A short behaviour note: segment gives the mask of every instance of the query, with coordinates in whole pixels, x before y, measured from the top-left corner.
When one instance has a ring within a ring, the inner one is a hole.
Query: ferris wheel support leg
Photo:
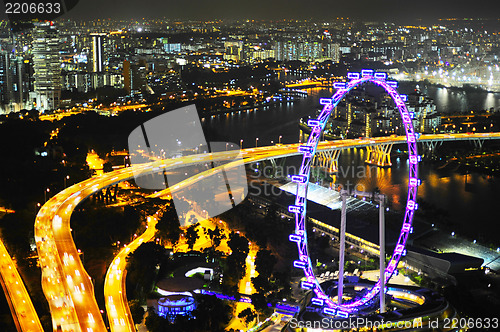
[[[380,253],[379,257],[380,277],[379,275],[380,281],[380,313],[384,313],[386,305],[385,304],[385,243],[385,215],[384,211],[385,207],[385,195],[379,194],[378,199],[379,197],[379,239]]]
[[[381,167],[387,167],[392,165],[390,156],[391,150],[392,152],[393,143],[386,143],[388,144],[383,144],[372,146],[374,147],[367,146],[367,158],[364,163],[372,164]]]
[[[328,171],[331,173],[335,173],[338,172],[338,161],[340,154],[341,150],[340,149],[332,151],[331,159],[329,160],[331,160]]]
[[[340,239],[339,258],[338,293],[338,302],[339,306],[342,303],[343,293],[344,269],[345,257],[345,243],[346,221],[346,201],[348,193],[344,190],[342,190],[341,195],[342,202],[341,219]]]

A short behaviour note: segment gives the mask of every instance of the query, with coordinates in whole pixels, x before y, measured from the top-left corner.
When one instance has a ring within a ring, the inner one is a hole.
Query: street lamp
[[[258,146],[258,142],[259,138],[256,138],[256,148]]]
[[[281,144],[282,135],[280,135],[279,138],[279,144]]]
[[[240,149],[242,149],[242,147],[243,139],[240,139]]]
[[[47,201],[47,193],[51,191],[50,190],[48,187],[44,192],[44,197],[46,203]]]
[[[66,190],[67,186],[67,179],[68,181],[70,177],[69,176],[68,174],[64,179],[64,187]]]

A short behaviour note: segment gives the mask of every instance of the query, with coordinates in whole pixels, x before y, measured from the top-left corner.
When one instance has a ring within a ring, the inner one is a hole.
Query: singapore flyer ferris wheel
[[[361,73],[348,73],[349,82],[338,82],[333,84],[337,91],[331,98],[323,98],[319,101],[324,106],[318,117],[308,121],[308,125],[312,129],[306,144],[299,147],[299,151],[302,155],[302,162],[299,174],[292,176],[292,181],[297,184],[296,200],[294,205],[289,206],[289,211],[295,214],[295,232],[289,236],[290,241],[296,242],[298,250],[298,260],[294,261],[294,266],[303,270],[305,275],[305,280],[300,284],[303,289],[311,290],[315,294],[310,303],[321,308],[324,314],[345,318],[354,315],[364,308],[370,305],[377,296],[386,296],[380,294],[381,290],[390,279],[394,273],[402,256],[404,256],[406,243],[411,230],[416,203],[417,191],[420,181],[418,177],[418,164],[420,160],[417,149],[417,135],[414,130],[411,115],[405,105],[405,96],[400,95],[396,90],[397,82],[387,80],[387,74],[370,70],[362,70]],[[306,226],[307,218],[307,193],[311,167],[321,135],[332,112],[343,98],[354,88],[365,83],[371,83],[382,87],[390,95],[398,109],[405,132],[408,149],[409,175],[406,206],[402,225],[397,243],[383,274],[384,278],[379,279],[369,290],[345,301],[334,302],[330,296],[324,291],[314,274],[308,250],[308,246]]]

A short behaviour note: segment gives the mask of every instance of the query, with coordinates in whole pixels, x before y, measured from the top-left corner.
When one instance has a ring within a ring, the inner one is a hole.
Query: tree
[[[207,255],[206,256],[207,260],[212,260],[212,261],[216,260],[220,260],[224,255],[224,252],[217,250],[213,247],[207,247],[202,250],[202,252]]]
[[[243,310],[238,314],[238,318],[243,318],[244,320],[247,325],[254,320],[257,316],[256,312],[255,312],[249,307]]]
[[[103,164],[103,172],[105,173],[113,171],[113,168],[111,163],[109,162],[107,162]]]
[[[224,331],[224,328],[230,320],[230,316],[231,310],[229,305],[215,296],[208,296],[204,295],[197,298],[198,305],[196,310],[192,313],[196,318],[195,322],[197,330],[208,331]]]
[[[266,278],[270,278],[271,275],[273,271],[274,265],[276,264],[277,260],[273,254],[269,250],[265,249],[263,250],[259,250],[256,256],[255,261],[255,265],[256,269],[259,274],[260,275]]]
[[[268,291],[270,287],[269,282],[269,280],[265,277],[261,275],[257,275],[259,276],[253,277],[251,279],[252,283],[257,292],[263,294]]]
[[[272,289],[277,290],[279,291],[277,292],[273,292],[272,295],[277,299],[281,299],[289,297],[291,295],[290,278],[290,271],[276,271],[274,272],[273,273],[273,278],[271,279],[271,283]]]
[[[249,246],[248,239],[233,231],[229,234],[229,238],[228,245],[231,250],[231,256],[233,256],[237,258],[242,260],[244,262],[249,252]]]
[[[233,231],[229,236],[228,246],[231,248],[231,254],[227,257],[223,263],[223,271],[224,276],[222,285],[225,292],[232,293],[237,293],[239,280],[245,275],[245,263],[249,250],[249,246],[248,239]]]
[[[132,317],[135,324],[139,324],[142,323],[145,311],[143,307],[140,304],[138,300],[131,300],[133,301],[129,301],[129,306]]]
[[[217,225],[216,225],[214,229],[206,228],[204,228],[204,233],[210,238],[212,243],[212,247],[216,248],[221,244],[222,240],[226,238],[226,236],[223,231],[224,230]]]
[[[227,258],[227,264],[238,280],[244,275],[246,258],[249,252],[249,244],[248,239],[233,231],[229,237],[228,245],[231,250],[231,254]]]
[[[188,247],[191,251],[193,249],[194,245],[199,238],[199,234],[197,229],[198,225],[196,224],[188,227],[185,232],[186,241],[188,245]]]
[[[263,294],[259,293],[255,293],[251,295],[251,299],[252,303],[257,310],[264,310],[268,309],[266,297]]]
[[[148,330],[148,331],[155,332],[159,332],[163,331],[162,326],[168,323],[168,320],[158,316],[152,307],[148,310],[148,314],[145,320],[145,324]]]
[[[153,242],[142,243],[132,254],[127,257],[128,262],[127,267],[127,285],[134,288],[129,291],[128,289],[126,294],[131,294],[135,291],[139,293],[136,297],[144,298],[152,289],[156,278],[157,267],[165,256],[166,250],[165,248]]]
[[[161,215],[156,226],[160,237],[173,245],[178,242],[181,232],[179,219],[175,210],[172,204],[167,203],[165,211]]]

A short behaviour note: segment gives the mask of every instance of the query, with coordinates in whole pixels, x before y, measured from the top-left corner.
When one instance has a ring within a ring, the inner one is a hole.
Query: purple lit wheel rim
[[[380,293],[380,280],[362,297],[355,298],[339,305],[331,300],[323,291],[312,271],[312,266],[308,251],[306,225],[306,214],[307,192],[311,166],[321,134],[332,112],[345,95],[356,86],[366,82],[371,82],[384,88],[394,101],[399,110],[406,134],[409,158],[409,176],[407,202],[403,223],[397,244],[384,273],[386,285],[392,276],[402,256],[411,227],[415,210],[418,184],[418,167],[419,157],[417,151],[416,137],[410,115],[402,98],[399,94],[384,77],[371,74],[356,77],[346,84],[341,83],[337,91],[325,105],[322,111],[316,120],[310,120],[311,132],[307,144],[300,147],[299,151],[303,152],[303,159],[299,175],[292,178],[297,184],[297,192],[295,204],[288,209],[295,213],[296,225],[295,233],[290,236],[291,240],[297,243],[299,255],[299,260],[294,262],[294,266],[304,269],[306,281],[303,285],[313,290],[316,296],[315,303],[324,307],[324,313],[345,317],[355,313],[362,307],[366,305]]]

